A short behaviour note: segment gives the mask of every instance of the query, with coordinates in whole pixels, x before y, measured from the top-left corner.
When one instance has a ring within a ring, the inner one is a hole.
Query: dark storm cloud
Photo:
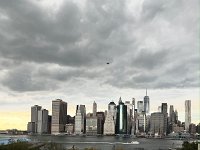
[[[141,8],[136,17],[134,13],[128,11],[129,1],[120,0],[114,1],[113,0],[101,1],[96,0],[87,1],[83,7],[77,3],[69,1],[63,2],[60,8],[54,12],[49,9],[45,9],[32,1],[24,0],[15,1],[10,0],[0,1],[0,59],[0,81],[2,85],[16,91],[34,91],[58,89],[75,79],[85,79],[85,81],[93,81],[97,84],[108,84],[120,88],[155,88],[196,87],[198,84],[198,47],[196,43],[198,38],[196,24],[198,19],[196,1],[191,2],[183,1],[179,1],[167,2],[163,0],[150,1],[146,0],[139,6]],[[109,65],[105,64],[110,61]]]

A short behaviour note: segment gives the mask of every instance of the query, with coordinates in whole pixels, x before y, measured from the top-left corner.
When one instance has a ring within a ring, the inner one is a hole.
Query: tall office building
[[[189,126],[191,123],[191,100],[186,100],[185,103],[185,130],[188,131],[189,131]]]
[[[82,118],[81,121],[82,121],[81,124],[81,132],[84,133],[85,133],[86,129],[86,109],[85,105],[77,105],[76,110],[76,115],[79,108]]]
[[[31,107],[31,122],[34,122],[35,126],[34,124],[34,129],[32,129],[33,131],[33,133],[37,133],[38,117],[38,111],[41,110],[42,107],[37,105],[35,105]]]
[[[115,134],[115,130],[116,116],[116,104],[114,102],[110,102],[108,105],[108,109],[107,114],[105,112],[105,116],[104,131],[104,135],[113,135]]]
[[[95,116],[86,116],[86,134],[89,135],[97,135],[97,117]]]
[[[154,134],[155,135],[163,135],[164,133],[164,114],[159,112],[156,112],[151,114],[150,125],[150,132]]]
[[[176,118],[173,105],[170,105],[170,109],[169,114],[170,123],[173,124],[175,123],[175,116]]]
[[[95,101],[94,100],[93,107],[93,116],[96,116],[97,110],[97,105]]]
[[[37,131],[39,134],[48,133],[48,110],[44,109],[40,110],[38,112],[38,119],[37,130],[39,131]]]
[[[148,114],[150,113],[150,109],[149,96],[147,96],[147,88],[146,91],[146,96],[144,98],[144,111],[147,115]]]
[[[132,120],[132,115],[133,111],[132,113],[133,109],[133,106],[130,101],[125,101],[125,105],[127,106],[127,133],[130,134],[131,134]]]
[[[127,134],[127,106],[125,105],[124,104],[121,99],[121,98],[120,96],[119,103],[117,106],[117,116],[116,120],[115,133],[118,134]]]
[[[82,124],[83,120],[83,118],[81,114],[80,107],[78,107],[78,109],[76,113],[75,120],[75,134],[82,134],[83,132]]]
[[[97,134],[101,134],[102,135],[103,134],[104,126],[105,119],[104,112],[97,112]]]
[[[52,103],[52,122],[51,133],[53,134],[57,134],[65,131],[65,125],[67,122],[67,103],[61,100],[62,99],[56,99],[58,100],[53,100]]]
[[[161,108],[161,112],[164,116],[164,128],[163,132],[166,136],[167,132],[167,120],[168,116],[167,109],[167,103],[162,103]]]
[[[143,101],[138,101],[137,104],[137,111],[138,113],[142,113],[144,110],[144,108]]]
[[[116,109],[116,105],[113,101],[109,103],[108,106],[108,111],[113,118],[115,123],[116,123],[116,116],[117,110]]]

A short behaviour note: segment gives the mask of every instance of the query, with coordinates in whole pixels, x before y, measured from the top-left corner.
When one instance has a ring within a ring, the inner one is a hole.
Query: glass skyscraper
[[[121,98],[120,96],[119,103],[117,106],[117,112],[116,123],[115,130],[115,134],[127,134],[127,106],[125,105],[124,104],[121,99]]]

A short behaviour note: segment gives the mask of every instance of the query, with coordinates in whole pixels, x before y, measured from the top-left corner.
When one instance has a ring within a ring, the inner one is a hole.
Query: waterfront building
[[[167,109],[168,105],[167,107],[167,103],[162,103],[161,108],[161,112],[164,116],[164,127],[163,132],[166,136],[167,133],[167,131],[168,125],[167,127],[168,122],[167,119],[168,121],[168,116]]]
[[[147,96],[147,88],[146,91],[146,96],[144,98],[144,111],[147,115],[148,114],[150,113],[150,109],[149,96]]]
[[[65,132],[68,134],[73,134],[74,132],[74,124],[69,123],[71,124],[66,124],[65,127]]]
[[[81,117],[82,115],[82,119],[81,122],[82,120],[81,124],[82,128],[81,126],[81,132],[84,133],[85,133],[86,129],[86,109],[85,105],[77,105],[76,110],[76,114],[77,112],[77,110],[80,109]]]
[[[93,116],[96,116],[97,110],[97,105],[95,101],[94,100],[93,107]]]
[[[115,134],[127,134],[127,106],[125,105],[124,104],[121,99],[121,98],[120,96],[119,103],[117,106],[117,114],[116,121],[115,130]]]
[[[84,130],[83,125],[82,127],[83,119],[84,119],[81,113],[80,108],[79,106],[75,117],[75,134],[82,134]]]
[[[132,122],[133,107],[133,106],[130,101],[125,101],[125,105],[127,106],[127,133],[130,134],[131,134]]]
[[[31,122],[35,122],[35,125],[33,130],[35,131],[32,133],[37,133],[37,129],[38,119],[38,111],[41,110],[42,107],[37,105],[35,105],[31,107]]]
[[[138,101],[137,104],[137,111],[138,113],[142,113],[144,110],[144,108],[143,101]]]
[[[147,124],[146,115],[144,111],[142,113],[138,114],[137,119],[138,125],[138,129],[139,133],[145,133],[146,132],[146,128]]]
[[[108,105],[108,111],[105,111],[105,115],[104,130],[104,135],[113,135],[115,134],[115,130],[116,116],[116,104],[114,102],[110,102]]]
[[[51,129],[52,117],[51,115],[48,115],[48,125],[47,129],[48,129],[47,133],[50,134],[51,134]]]
[[[35,133],[35,122],[28,122],[27,128],[27,132],[30,133]]]
[[[67,120],[67,103],[63,101],[60,99],[55,99],[57,100],[53,100],[52,103],[52,120],[51,133],[54,134],[58,134],[65,131],[65,124],[67,123],[66,118]]]
[[[189,126],[191,123],[191,100],[186,100],[185,103],[185,130],[188,131],[189,131]]]
[[[173,132],[176,133],[184,132],[184,127],[180,126],[176,125],[178,124],[173,124],[172,127],[172,131],[171,133],[173,133]]]
[[[135,104],[135,98],[132,98],[132,121],[131,134],[134,135],[135,135],[136,123],[136,117]]]
[[[40,110],[38,112],[38,120],[37,129],[37,133],[41,134],[46,133],[48,133],[48,110],[44,109]]]
[[[163,135],[164,133],[164,114],[159,112],[154,112],[156,113],[151,113],[150,126],[150,132],[154,135]]]
[[[91,116],[87,116],[86,119],[86,134],[89,135],[97,135],[97,117],[96,116],[92,116],[91,118]]]
[[[104,126],[105,119],[104,112],[97,112],[97,116],[96,114],[97,118],[97,134],[103,135],[101,134],[103,134]]]
[[[116,109],[116,105],[113,101],[109,103],[108,106],[108,111],[110,114],[110,116],[111,114],[113,118],[115,123],[116,123],[116,116],[117,110]]]
[[[115,124],[114,119],[111,112],[108,111],[106,118],[105,116],[104,130],[104,135],[114,135],[115,133]]]

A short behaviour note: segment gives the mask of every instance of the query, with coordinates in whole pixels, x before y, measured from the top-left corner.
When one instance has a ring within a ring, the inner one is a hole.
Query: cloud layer
[[[129,88],[138,89],[147,87],[156,89],[165,88],[193,88],[198,87],[199,64],[198,29],[198,1],[176,0],[171,2],[162,0],[151,1],[147,0],[139,1],[120,0],[114,1],[110,0],[104,1],[97,0],[80,2],[74,1],[66,1],[61,3],[57,9],[47,7],[42,5],[42,1],[20,0],[16,2],[12,0],[0,1],[0,85],[9,90],[21,92],[34,91],[42,91],[61,90],[67,86],[77,88],[82,85],[86,90],[90,91],[95,88],[95,84],[118,88]],[[89,82],[93,82],[93,87],[88,87]]]

